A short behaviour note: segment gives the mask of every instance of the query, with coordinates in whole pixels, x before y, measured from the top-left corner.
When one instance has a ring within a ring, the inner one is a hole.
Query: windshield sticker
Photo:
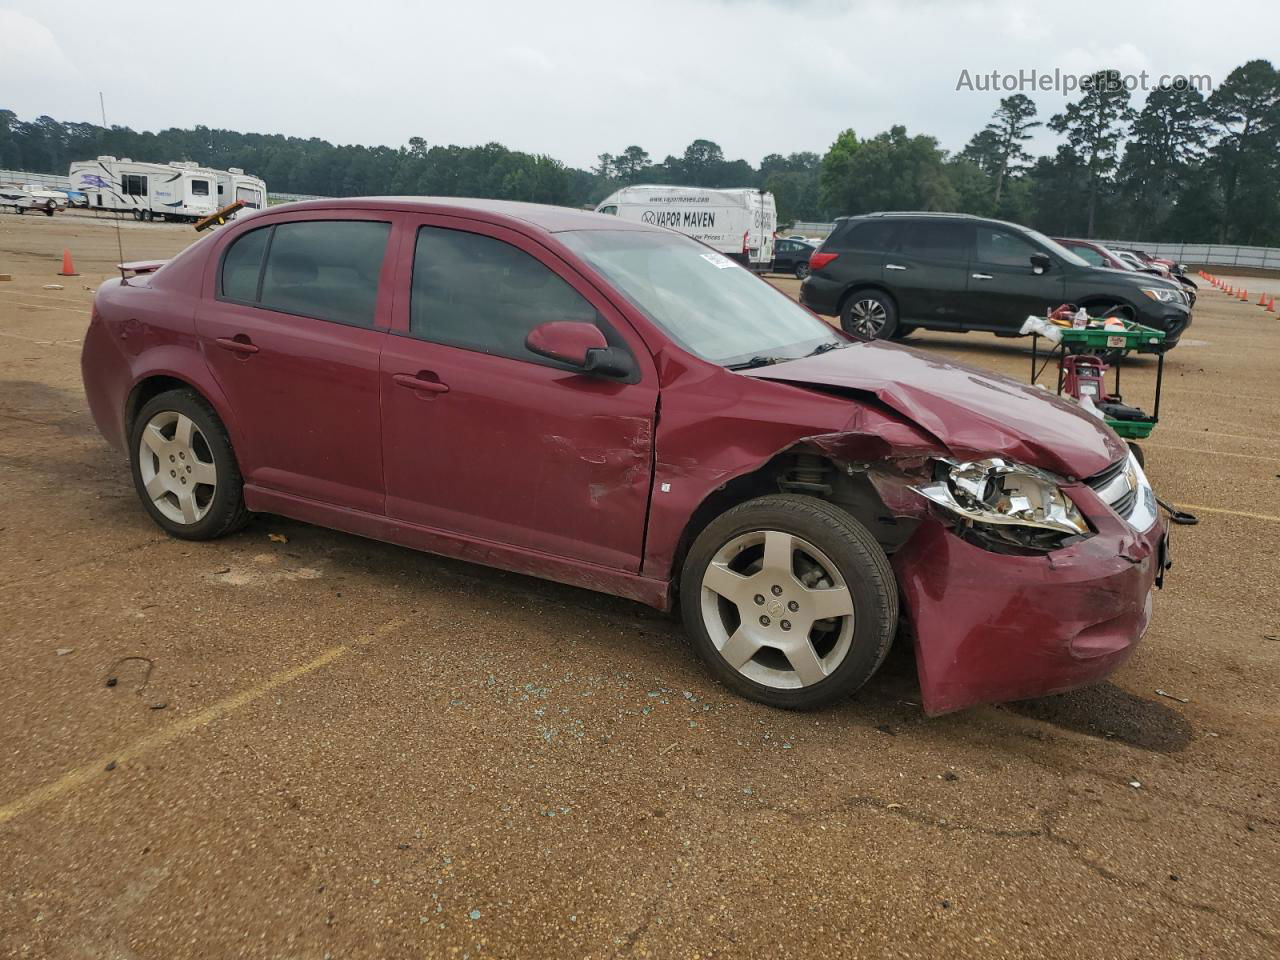
[[[699,254],[702,258],[714,266],[721,269],[729,268],[735,265],[733,261],[718,253],[712,252]]]

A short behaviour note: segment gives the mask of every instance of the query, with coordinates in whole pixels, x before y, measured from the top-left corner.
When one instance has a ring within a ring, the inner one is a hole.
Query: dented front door
[[[642,553],[651,474],[653,425],[657,398],[656,378],[649,355],[610,305],[594,288],[533,240],[501,227],[447,217],[412,217],[401,223],[396,326],[382,353],[380,381],[388,516],[454,534],[638,572]],[[523,345],[529,330],[543,322],[567,320],[598,323],[611,341],[630,349],[639,371],[633,383],[582,375],[527,352]]]

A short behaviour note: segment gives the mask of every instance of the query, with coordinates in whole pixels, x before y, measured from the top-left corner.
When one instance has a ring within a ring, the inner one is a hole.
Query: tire
[[[720,681],[743,697],[784,709],[815,709],[853,694],[876,672],[886,656],[897,626],[898,596],[894,574],[881,547],[866,529],[842,509],[815,498],[793,495],[771,495],[745,502],[721,515],[695,539],[681,571],[681,614],[694,649]],[[818,620],[813,614],[831,610],[833,615]]]
[[[152,520],[173,537],[191,540],[216,539],[243,527],[251,517],[244,504],[242,478],[226,429],[210,405],[192,390],[165,391],[142,406],[130,427],[130,459],[135,489]],[[186,422],[186,441],[179,434]]]
[[[915,326],[903,324],[898,324],[895,329],[891,338],[895,341],[901,341],[909,336],[919,328]]]
[[[138,208],[134,208],[132,212],[133,220],[141,222],[143,219],[142,211]]]
[[[798,261],[793,270],[795,278],[802,281],[808,277],[810,272],[810,268],[807,261]]]
[[[841,328],[846,332],[869,339],[889,339],[894,336],[898,323],[896,304],[890,296],[878,290],[856,290],[847,297],[840,311]]]

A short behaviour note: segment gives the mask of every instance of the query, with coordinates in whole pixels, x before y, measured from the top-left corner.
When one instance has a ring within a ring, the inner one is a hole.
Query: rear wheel
[[[879,290],[863,290],[852,293],[847,299],[841,311],[841,327],[846,332],[869,339],[886,339],[894,336],[897,325],[897,309],[893,299]]]
[[[775,495],[748,501],[726,512],[706,528],[692,546],[680,577],[682,617],[695,649],[721,681],[745,697],[782,708],[803,709],[821,706],[852,694],[872,676],[885,657],[897,624],[898,602],[894,576],[884,552],[871,535],[846,512],[824,501],[796,495]]]
[[[161,394],[146,403],[135,418],[131,431],[132,471],[136,490],[145,508],[155,522],[174,537],[195,540],[215,539],[242,527],[250,519],[242,496],[242,479],[225,428],[206,400],[189,390],[174,390]]]
[[[807,261],[799,261],[794,268],[794,274],[797,279],[803,280],[809,276],[810,268]]]

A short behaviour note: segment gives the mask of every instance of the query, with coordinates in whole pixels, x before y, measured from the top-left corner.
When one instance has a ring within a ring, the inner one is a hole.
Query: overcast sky
[[[842,128],[867,137],[900,122],[956,151],[985,123],[1003,93],[956,89],[966,69],[975,87],[991,70],[1081,73],[1107,66],[1131,73],[1207,75],[1216,83],[1246,59],[1274,56],[1280,29],[1280,5],[1272,1],[1049,3],[954,0],[541,0],[359,0],[159,2],[126,5],[80,0],[0,0],[0,104],[28,120],[45,113],[61,120],[99,120],[98,91],[105,93],[108,122],[144,129],[196,125],[398,146],[416,134],[431,144],[501,142],[512,148],[547,153],[573,165],[590,166],[598,155],[638,143],[658,160],[700,137],[717,141],[728,156],[756,163],[768,152],[824,151]],[[1067,99],[1060,94],[1029,91],[1045,119]],[[1052,149],[1053,135],[1042,135],[1037,147]]]

